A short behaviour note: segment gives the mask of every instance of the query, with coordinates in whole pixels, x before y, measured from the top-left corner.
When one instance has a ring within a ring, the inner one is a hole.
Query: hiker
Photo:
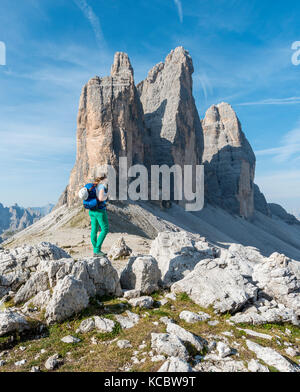
[[[83,203],[84,207],[89,210],[89,214],[91,221],[91,240],[93,247],[93,256],[107,256],[101,249],[103,243],[107,235],[109,230],[109,226],[106,208],[107,200],[107,193],[108,191],[106,182],[107,176],[103,173],[98,176],[92,183],[85,185],[85,187],[81,189],[79,193],[79,197],[84,200]],[[100,234],[98,235],[99,230],[100,230]]]

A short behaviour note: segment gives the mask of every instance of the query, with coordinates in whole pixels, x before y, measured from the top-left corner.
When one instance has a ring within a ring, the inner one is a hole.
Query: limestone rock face
[[[242,130],[240,122],[231,106],[226,103],[220,103],[209,108],[202,123],[203,128],[204,142],[203,162],[205,166],[205,192],[207,201],[220,206],[235,214],[251,219],[254,212],[254,183],[255,165],[256,159],[251,147]]]
[[[169,166],[176,164],[181,166],[186,165],[193,165],[200,164],[203,145],[201,124],[192,93],[192,75],[194,71],[192,59],[187,51],[181,47],[176,47],[166,58],[164,63],[159,63],[150,70],[146,79],[137,86],[144,111],[146,128],[150,131],[151,139],[151,163],[160,165],[165,164]]]
[[[168,54],[164,61],[157,64],[149,72],[146,79],[135,86],[133,69],[127,54],[119,51],[115,55],[110,76],[102,77],[95,76],[84,86],[81,94],[77,122],[77,151],[76,162],[70,176],[69,183],[59,199],[56,208],[66,204],[70,207],[80,203],[76,193],[86,183],[91,181],[107,164],[117,169],[117,180],[119,158],[127,157],[128,165],[139,163],[145,165],[149,170],[151,165],[184,166],[205,165],[205,199],[207,203],[219,206],[233,214],[252,220],[255,210],[275,219],[280,218],[291,224],[299,224],[298,220],[284,211],[280,206],[268,205],[264,196],[254,182],[256,160],[252,149],[242,130],[238,117],[232,107],[226,102],[211,106],[207,111],[204,120],[200,120],[193,95],[193,84],[192,75],[194,71],[192,59],[188,51],[181,47],[177,47]],[[171,179],[170,198],[175,199],[173,183]],[[196,180],[194,175],[192,184],[194,192]]]
[[[264,195],[256,184],[254,184],[254,204],[255,210],[256,210],[264,214],[264,215],[271,216],[271,212],[270,207],[268,204]]]
[[[71,174],[67,191],[67,195],[62,195],[61,202],[67,199],[69,207],[77,202],[76,192],[95,176],[102,165],[108,164],[117,167],[119,157],[128,157],[128,167],[135,163],[142,163],[144,157],[143,136],[144,130],[142,109],[134,82],[133,71],[127,53],[116,52],[111,70],[111,76],[101,78],[96,76],[89,81],[83,88],[80,100],[77,122],[77,153],[76,162]]]

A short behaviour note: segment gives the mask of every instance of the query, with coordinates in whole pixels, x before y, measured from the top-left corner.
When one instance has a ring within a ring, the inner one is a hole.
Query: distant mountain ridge
[[[9,234],[17,232],[22,230],[26,228],[36,222],[53,210],[54,205],[49,203],[48,205],[41,207],[26,208],[19,206],[17,203],[10,207],[4,207],[2,203],[0,203],[0,235],[4,238],[10,235]]]

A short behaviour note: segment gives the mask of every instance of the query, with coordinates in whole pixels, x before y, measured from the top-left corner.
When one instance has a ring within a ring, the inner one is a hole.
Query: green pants
[[[101,250],[102,245],[106,236],[107,236],[109,229],[109,227],[107,213],[106,209],[101,209],[103,210],[96,210],[94,211],[90,210],[89,213],[91,220],[91,241],[93,246],[94,252],[95,253],[99,253]],[[101,230],[99,236],[98,235],[99,230]]]

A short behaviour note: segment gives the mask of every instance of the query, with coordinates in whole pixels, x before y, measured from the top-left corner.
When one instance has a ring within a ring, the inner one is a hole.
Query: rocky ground
[[[152,294],[155,308],[149,309],[132,308],[124,299],[99,298],[99,303],[95,300],[88,308],[68,321],[39,329],[28,334],[16,335],[12,338],[0,338],[0,372],[11,371],[130,371],[157,371],[168,363],[167,358],[173,358],[175,368],[190,370],[189,365],[197,371],[222,371],[247,372],[291,370],[300,359],[299,353],[300,337],[299,329],[290,325],[269,324],[259,327],[229,325],[230,314],[218,316],[210,309],[204,309],[195,304],[185,295],[177,295],[174,299],[166,298],[164,292]],[[207,340],[208,344],[200,351],[187,341],[180,344],[180,336],[169,351],[170,342],[153,344],[153,334],[167,334],[166,318],[172,319],[179,326],[198,337]],[[78,331],[82,321],[97,316],[116,322],[111,332],[104,332],[95,328],[87,332]],[[128,309],[138,315],[139,319],[131,328],[123,329],[116,319],[117,314],[127,318],[126,309]],[[75,338],[66,343],[60,340],[67,336]],[[49,366],[49,358],[56,355],[59,357]],[[269,347],[270,352],[263,356],[264,347]],[[200,312],[205,312],[208,316],[204,316]],[[159,306],[159,299],[164,303]],[[250,343],[258,345],[252,347]]]
[[[87,258],[74,259],[64,250],[49,243],[2,250],[0,254],[0,371],[126,371],[271,372],[296,372],[300,370],[299,263],[277,253],[266,258],[256,249],[235,244],[226,249],[214,246],[201,236],[182,231],[176,232],[165,231],[160,233],[143,254],[133,253],[124,240],[120,239],[114,244],[107,259]],[[121,263],[121,268],[114,268],[115,263]]]

